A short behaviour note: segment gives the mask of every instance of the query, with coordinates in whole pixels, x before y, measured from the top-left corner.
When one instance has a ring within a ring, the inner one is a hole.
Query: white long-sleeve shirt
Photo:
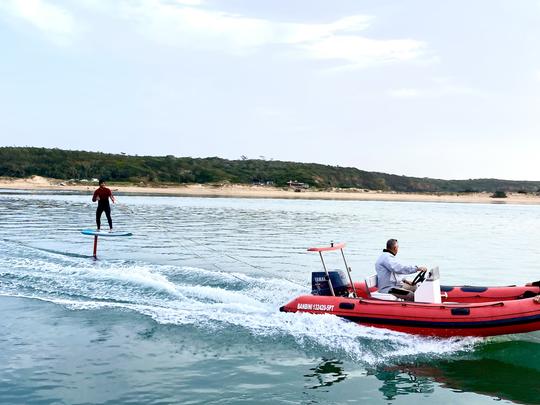
[[[402,265],[396,260],[394,255],[390,252],[385,250],[378,259],[375,264],[375,268],[377,275],[377,284],[379,292],[387,293],[390,288],[397,286],[398,282],[397,274],[405,275],[415,273],[417,270],[417,266]]]

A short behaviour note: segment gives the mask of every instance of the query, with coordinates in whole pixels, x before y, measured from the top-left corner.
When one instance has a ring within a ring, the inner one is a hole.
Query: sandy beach
[[[509,193],[507,198],[492,198],[490,193],[445,194],[427,193],[407,193],[385,192],[366,190],[345,190],[337,189],[321,191],[317,190],[303,190],[299,192],[290,189],[274,187],[224,184],[226,185],[204,185],[200,184],[178,185],[173,186],[117,185],[113,183],[108,185],[116,194],[135,195],[157,195],[207,197],[262,198],[315,199],[334,200],[387,201],[441,202],[470,203],[540,204],[540,196],[533,194]],[[0,189],[32,191],[41,192],[45,191],[60,192],[74,192],[91,194],[97,187],[97,183],[92,182],[75,184],[59,180],[46,178],[38,176],[32,176],[31,178],[19,179],[0,177]]]

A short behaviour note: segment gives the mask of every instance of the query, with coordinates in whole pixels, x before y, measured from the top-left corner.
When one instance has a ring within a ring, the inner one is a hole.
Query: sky
[[[424,0],[95,0],[0,0],[0,146],[34,146],[128,154],[267,159],[319,163],[402,175],[448,179],[493,178],[540,181],[540,0],[455,0],[448,2]]]

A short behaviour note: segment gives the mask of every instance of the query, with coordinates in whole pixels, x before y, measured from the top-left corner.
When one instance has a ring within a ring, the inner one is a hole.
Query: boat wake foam
[[[127,310],[150,317],[159,324],[192,326],[213,334],[218,330],[233,330],[240,335],[247,334],[282,344],[292,345],[316,356],[334,356],[345,357],[367,364],[376,364],[424,357],[445,356],[473,349],[482,340],[474,338],[448,339],[435,339],[413,336],[381,329],[360,326],[331,315],[291,314],[279,312],[278,308],[292,296],[308,292],[308,285],[304,289],[296,283],[274,276],[257,276],[202,268],[152,264],[123,261],[93,261],[40,250],[29,252],[27,247],[0,241],[3,251],[0,256],[0,294],[48,301],[75,310],[93,310],[114,309]]]

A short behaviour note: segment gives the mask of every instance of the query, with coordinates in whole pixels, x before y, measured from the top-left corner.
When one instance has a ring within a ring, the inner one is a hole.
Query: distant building
[[[293,181],[291,180],[287,183],[289,187],[289,188],[295,191],[296,192],[301,192],[301,191],[309,188],[309,185],[305,183],[296,181],[297,180]]]
[[[259,186],[273,186],[274,184],[275,183],[271,180],[263,180],[254,178],[252,181],[252,185]]]

